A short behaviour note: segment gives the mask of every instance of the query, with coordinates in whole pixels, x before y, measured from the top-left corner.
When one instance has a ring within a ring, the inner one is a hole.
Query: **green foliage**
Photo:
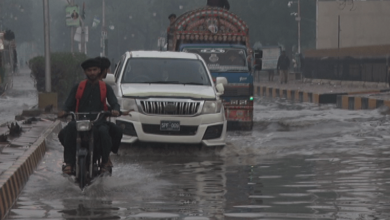
[[[6,30],[4,34],[4,39],[8,41],[11,41],[15,39],[15,35],[13,31],[9,30]]]
[[[87,59],[86,55],[79,53],[74,53],[76,54],[61,52],[51,53],[51,78],[52,92],[56,92],[58,94],[58,98],[59,106],[61,106],[67,97],[71,89],[74,85],[80,81],[85,78],[85,76],[81,67],[81,63]],[[45,91],[45,58],[42,56],[38,56],[33,58],[29,61],[29,65],[33,75],[36,79],[37,83],[37,89],[40,93]]]

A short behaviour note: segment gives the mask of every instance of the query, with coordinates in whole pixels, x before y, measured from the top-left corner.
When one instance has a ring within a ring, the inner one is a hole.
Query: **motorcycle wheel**
[[[84,189],[87,183],[87,177],[86,162],[86,158],[84,157],[80,157],[78,161],[79,163],[79,175],[78,179],[79,181],[79,185],[80,189]]]

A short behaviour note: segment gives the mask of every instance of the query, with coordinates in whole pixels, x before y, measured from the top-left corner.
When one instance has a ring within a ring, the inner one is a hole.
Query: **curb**
[[[336,103],[337,108],[339,108],[349,110],[370,110],[379,108],[383,106],[384,105],[390,107],[390,100],[384,100],[371,98],[355,96],[343,95],[341,95],[337,97],[337,105]]]
[[[297,90],[293,90],[276,88],[263,86],[254,86],[254,93],[258,96],[263,96],[275,98],[285,98],[291,101],[308,102],[318,104],[336,104],[338,107],[345,106],[345,104],[341,104],[345,98],[340,99],[341,96],[350,97],[351,95],[368,94],[376,94],[390,91],[390,89],[376,90],[358,91],[354,92],[332,93],[315,93]],[[383,106],[383,100],[379,100],[379,102],[382,101]],[[355,98],[360,98],[359,96]],[[345,109],[350,109],[349,107]]]
[[[5,218],[17,199],[24,186],[44,155],[46,151],[46,138],[54,131],[58,131],[61,127],[61,121],[57,120],[48,128],[46,130],[36,142],[30,146],[29,150],[24,153],[23,156],[19,157],[11,167],[0,176],[0,218],[1,220]]]
[[[292,101],[307,102],[318,104],[326,104],[333,103],[335,104],[337,99],[337,95],[341,95],[346,93],[320,94],[316,93],[294,90],[276,88],[263,86],[257,86],[253,89],[255,89],[255,94],[257,94],[257,96],[265,96],[274,98],[278,97],[279,98],[285,98]]]

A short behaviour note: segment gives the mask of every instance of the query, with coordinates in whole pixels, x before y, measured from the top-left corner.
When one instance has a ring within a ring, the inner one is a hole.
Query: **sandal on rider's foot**
[[[108,160],[106,164],[104,165],[106,166],[113,167],[113,164],[110,158],[108,158]]]
[[[103,173],[107,173],[105,172],[111,173],[112,171],[112,163],[111,166],[109,162],[106,163],[102,166],[100,170],[102,174]]]
[[[64,165],[62,170],[64,174],[71,175],[72,173],[72,166],[70,164],[66,164],[65,167]]]

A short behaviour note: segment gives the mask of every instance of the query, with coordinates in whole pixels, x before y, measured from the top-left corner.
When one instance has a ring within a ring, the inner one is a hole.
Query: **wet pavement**
[[[178,219],[195,220],[218,219],[370,219],[390,219],[389,209],[390,203],[390,148],[389,144],[390,116],[378,110],[367,110],[353,111],[338,109],[333,105],[318,105],[307,103],[293,103],[283,99],[257,98],[255,106],[255,123],[253,131],[233,131],[228,133],[228,145],[222,149],[202,149],[186,146],[122,146],[118,155],[111,155],[114,165],[113,176],[98,179],[82,193],[73,180],[61,176],[61,170],[63,149],[54,133],[48,138],[47,152],[37,169],[30,178],[9,215],[7,219]],[[30,84],[26,92],[17,88],[14,81],[14,86],[0,102],[0,119],[6,122],[11,120],[25,108],[36,105],[36,94]],[[26,143],[31,143],[37,131],[26,125],[31,132],[23,135],[24,140],[13,139],[14,147],[5,147],[6,159],[0,159],[4,167],[22,153]],[[36,128],[43,127],[44,122],[38,122]],[[23,77],[29,77],[26,72]]]
[[[381,114],[378,110],[351,111],[338,109],[333,105],[317,105],[305,103],[292,103],[282,99],[272,99],[258,98],[255,107],[255,125],[253,131],[228,133],[228,145],[222,149],[201,149],[184,146],[122,146],[118,155],[111,155],[114,165],[113,176],[99,179],[83,192],[70,180],[61,175],[62,149],[54,133],[49,139],[48,150],[42,162],[25,187],[7,219],[189,219],[193,220],[216,219],[349,219],[389,219],[390,193],[390,148],[389,144],[390,116]]]
[[[0,96],[0,135],[4,134],[8,136],[6,142],[0,142],[0,175],[10,167],[12,166],[14,162],[28,150],[29,148],[52,123],[52,121],[40,119],[40,118],[30,124],[23,124],[24,121],[16,121],[15,116],[20,115],[23,110],[29,109],[37,105],[37,92],[33,80],[30,76],[30,69],[22,69],[13,75],[12,74],[12,79],[9,84],[9,89],[4,94]],[[16,123],[21,127],[22,131],[20,135],[12,136],[8,135],[10,123]]]
[[[30,70],[25,68],[20,70],[12,75],[8,90],[3,93],[0,97],[0,125],[3,125],[4,123],[11,122],[15,120],[15,116],[21,114],[23,110],[29,109],[37,105],[38,101],[38,93],[35,87],[35,81],[30,76]]]

